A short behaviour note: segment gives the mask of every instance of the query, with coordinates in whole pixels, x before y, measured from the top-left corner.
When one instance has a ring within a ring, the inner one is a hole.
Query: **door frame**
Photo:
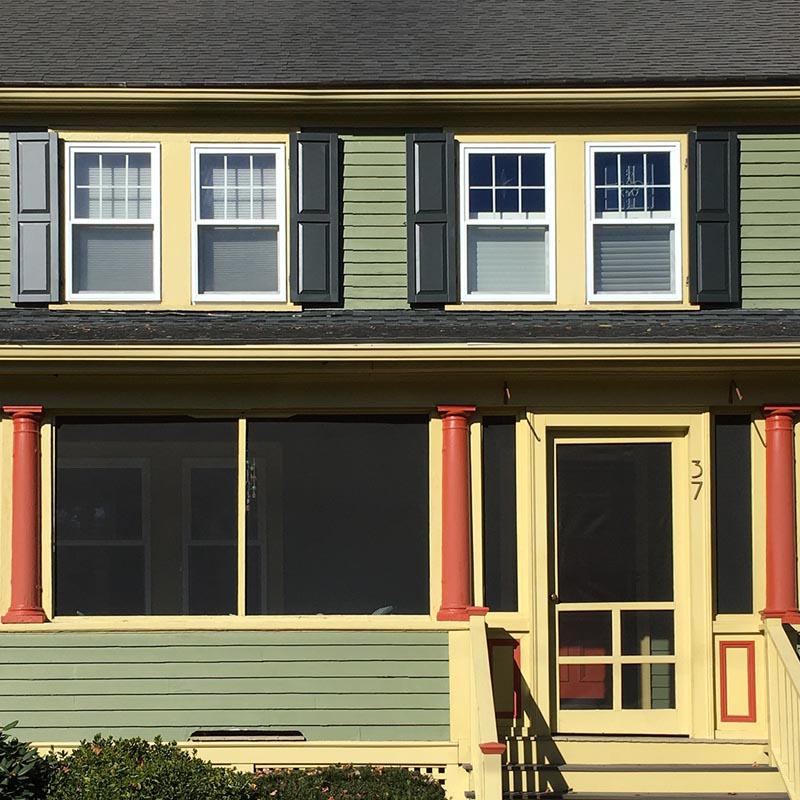
[[[675,629],[676,641],[681,636],[683,674],[677,676],[675,726],[666,733],[710,738],[713,734],[714,695],[712,645],[712,595],[710,493],[710,413],[700,410],[695,413],[659,414],[622,410],[614,413],[582,414],[528,414],[532,442],[532,485],[533,575],[532,610],[533,630],[543,632],[533,636],[533,685],[538,705],[551,730],[559,730],[557,691],[558,670],[550,595],[555,566],[550,511],[552,492],[551,458],[555,440],[574,438],[584,441],[630,435],[631,439],[671,441],[673,456],[673,508],[678,515],[673,521],[676,563],[688,564],[681,579],[676,572],[676,592],[685,592],[686,600],[676,612]],[[570,730],[569,733],[636,733],[642,730],[624,730],[637,716],[628,711],[617,726],[612,712],[602,712],[605,724],[602,729]]]

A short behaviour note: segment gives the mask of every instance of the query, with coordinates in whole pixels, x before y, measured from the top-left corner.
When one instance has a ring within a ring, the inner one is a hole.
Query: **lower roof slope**
[[[708,310],[704,311],[524,312],[451,312],[423,310],[378,312],[354,311],[256,312],[157,312],[123,311],[80,312],[39,309],[0,309],[0,344],[40,345],[119,344],[169,345],[414,344],[433,344],[638,343],[800,343],[800,311]]]

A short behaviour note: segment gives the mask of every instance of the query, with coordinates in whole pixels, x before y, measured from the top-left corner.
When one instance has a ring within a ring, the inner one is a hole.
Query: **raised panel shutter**
[[[53,302],[59,300],[59,211],[58,188],[58,147],[56,134],[46,132],[18,133],[10,133],[11,215],[11,300],[16,304]]]
[[[448,133],[416,133],[407,135],[407,180],[408,294],[409,302],[415,304],[441,304],[457,301],[455,143],[453,135]]]
[[[291,249],[290,272],[291,301],[304,304],[334,304],[339,302],[341,293],[340,264],[339,156],[337,135],[325,133],[295,133],[290,138],[290,243]]]
[[[740,302],[741,292],[739,203],[739,176],[738,137],[734,131],[699,131],[690,139],[690,287],[691,301],[695,303],[736,305]]]

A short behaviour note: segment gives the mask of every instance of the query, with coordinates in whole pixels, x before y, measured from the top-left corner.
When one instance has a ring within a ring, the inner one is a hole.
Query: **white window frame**
[[[555,173],[555,145],[551,143],[461,143],[459,163],[460,167],[460,298],[463,303],[498,302],[554,302],[556,298],[556,270]],[[520,293],[468,292],[468,255],[467,244],[468,228],[475,225],[506,227],[546,227],[548,231],[548,293]],[[469,154],[495,154],[513,152],[523,154],[545,154],[545,213],[543,220],[511,219],[469,219]]]
[[[627,142],[586,142],[586,289],[588,302],[672,302],[682,300],[682,278],[683,274],[682,255],[682,223],[681,142],[645,141]],[[671,288],[669,292],[594,292],[594,225],[649,225],[672,225],[674,232],[674,255],[671,279]],[[594,154],[602,152],[665,152],[670,154],[670,217],[644,218],[595,219],[595,208]]]
[[[287,302],[286,259],[286,148],[284,144],[250,144],[199,143],[191,145],[192,241],[192,303],[247,302],[251,303],[266,302]],[[277,241],[278,253],[277,257],[278,289],[274,292],[199,292],[199,229],[201,225],[240,227],[278,227]],[[200,213],[199,168],[201,155],[210,153],[223,154],[274,154],[276,159],[276,216],[274,220],[264,219],[239,219],[233,220],[201,219]]]
[[[73,301],[159,301],[161,297],[161,276],[160,143],[120,142],[78,142],[65,144],[65,214],[66,218],[65,245],[65,280],[66,300]],[[75,291],[73,285],[73,227],[104,225],[116,227],[152,225],[153,231],[153,290],[149,292],[122,291],[104,292]],[[151,215],[149,219],[102,219],[76,218],[74,211],[75,190],[74,179],[74,166],[75,156],[80,153],[122,154],[147,153],[151,156]]]

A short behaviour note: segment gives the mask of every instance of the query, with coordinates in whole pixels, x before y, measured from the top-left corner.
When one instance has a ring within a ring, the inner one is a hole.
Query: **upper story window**
[[[552,145],[463,145],[461,151],[461,273],[462,301],[551,301],[555,299],[554,216],[554,170]]]
[[[116,300],[157,300],[159,296],[159,148],[157,144],[116,145],[96,144],[68,144],[66,150],[67,173],[66,288],[67,300],[111,299]]]
[[[193,146],[193,247],[194,251],[193,296],[194,301],[279,301],[285,299],[285,153],[283,145],[257,146],[197,146]]]
[[[587,145],[588,209],[587,257],[588,271],[587,295],[589,300],[626,301],[681,300],[681,240],[679,147],[678,143],[658,144],[642,144],[626,145]]]

